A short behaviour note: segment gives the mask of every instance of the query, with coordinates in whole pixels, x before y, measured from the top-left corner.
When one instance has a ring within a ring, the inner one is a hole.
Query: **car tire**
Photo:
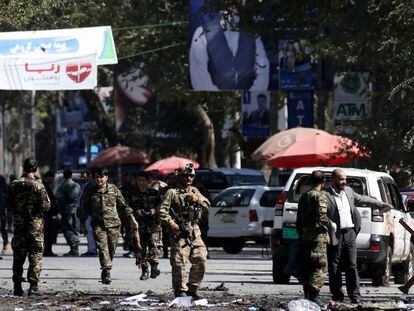
[[[242,239],[238,239],[234,238],[236,239],[223,239],[222,242],[222,247],[225,252],[231,254],[237,254],[241,252],[245,244],[245,241]]]
[[[289,284],[290,280],[290,275],[288,275],[284,273],[284,269],[286,265],[280,262],[279,263],[275,257],[273,257],[272,260],[272,270],[273,282],[276,284]]]
[[[391,246],[388,246],[387,254],[384,262],[378,265],[374,265],[373,267],[372,274],[373,272],[372,279],[372,285],[375,286],[389,286],[391,276],[392,266],[392,251]]]
[[[412,244],[411,246],[409,255],[407,258],[404,262],[396,267],[396,270],[394,274],[394,283],[397,284],[404,284],[413,276],[414,270],[414,248]]]

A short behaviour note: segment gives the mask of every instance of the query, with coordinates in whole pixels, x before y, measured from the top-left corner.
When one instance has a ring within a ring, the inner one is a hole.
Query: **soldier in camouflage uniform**
[[[298,211],[296,225],[299,237],[302,242],[301,252],[302,266],[302,276],[301,281],[304,290],[305,298],[315,302],[319,304],[319,292],[325,281],[327,276],[327,245],[329,242],[328,230],[336,225],[331,222],[327,216],[327,199],[322,190],[324,183],[324,177],[321,171],[314,171],[311,176],[311,180],[312,188],[308,191],[301,195],[298,206]]]
[[[150,277],[155,278],[160,275],[160,270],[158,268],[158,247],[161,242],[161,226],[158,214],[158,206],[160,202],[160,195],[156,188],[149,187],[150,178],[149,173],[142,171],[136,175],[136,181],[137,185],[130,194],[129,203],[134,212],[135,219],[138,221],[139,227],[139,231],[142,249],[142,274],[140,278],[142,280],[146,280]],[[151,275],[149,275],[149,264],[151,267]]]
[[[201,237],[201,233],[198,224],[201,218],[202,212],[207,212],[210,203],[197,189],[191,185],[195,176],[195,172],[191,162],[184,167],[178,170],[177,181],[177,186],[166,191],[160,206],[160,215],[161,221],[170,227],[171,234],[171,254],[170,263],[172,267],[172,283],[174,291],[176,297],[190,296],[195,299],[199,299],[197,292],[205,272],[207,252],[206,247]],[[180,220],[189,234],[189,239],[193,246],[191,248],[176,222]],[[185,265],[189,260],[192,265],[190,270],[188,283],[185,282]],[[177,218],[173,217],[172,209],[177,214]]]
[[[95,170],[92,174],[94,178],[95,184],[87,189],[83,196],[80,213],[81,227],[81,232],[84,233],[86,232],[85,222],[90,214],[93,231],[98,250],[101,269],[101,278],[103,284],[111,284],[110,271],[112,267],[112,262],[115,252],[120,232],[121,221],[119,216],[118,211],[127,219],[131,222],[132,229],[137,231],[138,225],[133,216],[132,210],[126,202],[120,191],[115,185],[108,183],[108,170],[102,168]]]
[[[23,174],[21,178],[15,180],[9,185],[7,195],[7,205],[8,211],[14,218],[14,236],[12,241],[13,257],[13,271],[14,295],[20,296],[24,295],[21,283],[23,272],[23,266],[27,256],[29,261],[29,265],[27,273],[27,278],[30,285],[28,295],[40,295],[38,288],[39,279],[42,268],[42,257],[44,246],[44,215],[50,208],[51,204],[45,188],[40,179],[35,176],[37,170],[38,164],[36,160],[29,158],[23,162]]]

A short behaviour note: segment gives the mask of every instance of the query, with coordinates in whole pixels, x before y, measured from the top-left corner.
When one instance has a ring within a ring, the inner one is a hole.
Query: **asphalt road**
[[[169,259],[160,259],[161,275],[156,279],[151,279],[144,281],[139,280],[140,272],[134,265],[134,258],[122,258],[123,250],[119,245],[113,264],[111,285],[103,285],[100,281],[99,261],[97,257],[61,257],[63,253],[67,252],[69,248],[65,245],[63,237],[59,236],[58,244],[54,246],[54,252],[61,256],[56,258],[46,257],[43,263],[43,271],[41,275],[41,289],[50,293],[66,293],[70,295],[75,292],[79,292],[100,295],[101,299],[111,295],[123,295],[127,296],[150,291],[159,296],[165,296],[168,301],[172,298],[171,277]],[[249,297],[270,297],[287,301],[302,298],[302,290],[296,279],[291,278],[291,285],[275,285],[272,280],[270,251],[256,245],[247,247],[240,253],[236,255],[227,254],[219,248],[211,248],[205,278],[200,290],[201,294],[220,297],[221,301],[226,300],[231,301],[238,298]],[[361,280],[361,293],[365,300],[383,300],[401,297],[401,293],[394,284],[388,287],[374,287],[370,286],[369,280]],[[0,308],[2,297],[8,297],[12,292],[11,270],[12,264],[12,254],[7,253],[0,262]],[[322,296],[325,300],[329,300],[329,289],[326,284],[322,290]],[[83,237],[80,252],[86,252],[86,241]],[[221,283],[228,289],[224,298],[223,293]],[[28,289],[28,284],[24,283],[24,288]]]

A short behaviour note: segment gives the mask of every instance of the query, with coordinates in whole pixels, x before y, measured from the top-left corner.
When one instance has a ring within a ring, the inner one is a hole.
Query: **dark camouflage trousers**
[[[159,249],[162,244],[162,231],[151,232],[143,231],[139,231],[140,236],[140,240],[142,249],[142,255],[143,259],[142,266],[154,265],[159,263],[158,257]]]
[[[191,291],[196,292],[202,281],[205,273],[207,257],[207,249],[200,235],[193,242],[194,247],[192,248],[185,244],[184,239],[171,238],[171,254],[170,263],[172,267],[172,285],[175,292],[184,292],[188,290]],[[191,265],[187,284],[185,280],[185,267],[188,261],[190,261]]]
[[[31,224],[21,225],[15,224],[14,236],[12,240],[13,258],[13,283],[20,283],[23,275],[23,267],[27,255],[29,263],[27,274],[27,279],[30,284],[35,284],[39,283],[39,279],[42,268],[42,260],[44,245],[44,224],[43,220],[36,220]]]
[[[101,269],[112,269],[112,262],[115,252],[120,234],[120,226],[106,228],[102,226],[94,226],[93,228],[95,241],[96,241]]]
[[[311,241],[302,241],[302,260],[303,270],[303,275],[302,286],[309,288],[313,287],[317,292],[319,292],[327,278],[327,245],[325,242]]]

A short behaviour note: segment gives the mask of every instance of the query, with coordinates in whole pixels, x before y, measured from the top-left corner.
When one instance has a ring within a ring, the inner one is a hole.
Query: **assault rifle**
[[[399,221],[399,222],[411,235],[411,242],[414,243],[414,230],[405,222],[403,218],[402,217]]]
[[[173,207],[170,208],[171,214],[172,216],[179,227],[179,230],[181,234],[185,241],[185,244],[189,246],[191,248],[193,248],[193,244],[190,238],[191,236],[190,234],[186,228],[183,222],[179,217]]]

